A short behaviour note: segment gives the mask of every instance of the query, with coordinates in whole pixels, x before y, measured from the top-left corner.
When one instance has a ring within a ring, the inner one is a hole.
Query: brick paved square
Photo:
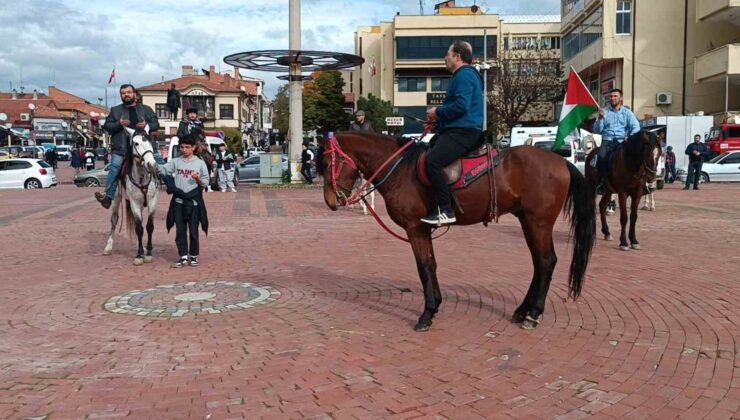
[[[65,184],[47,191],[0,191],[0,384],[0,418],[206,418],[332,418],[435,417],[444,418],[543,417],[582,418],[587,416],[729,418],[738,413],[740,315],[738,275],[740,238],[740,185],[711,183],[696,191],[682,191],[674,184],[657,193],[657,212],[640,212],[637,230],[643,249],[621,253],[613,242],[597,241],[581,300],[567,300],[566,274],[570,255],[565,221],[556,225],[555,244],[559,259],[541,326],[528,332],[508,322],[531,279],[530,257],[516,219],[508,215],[492,226],[456,227],[435,243],[444,302],[430,333],[412,331],[424,301],[410,247],[388,236],[358,209],[327,210],[320,189],[271,189],[241,186],[237,194],[207,194],[212,230],[202,240],[201,267],[170,269],[176,257],[173,232],[164,231],[164,210],[156,215],[154,263],[133,267],[134,243],[125,232],[117,236],[113,256],[102,256],[110,215],[93,201],[92,190]],[[127,306],[158,306],[142,315],[129,314]],[[237,292],[233,288],[245,283],[256,288]],[[259,296],[266,293],[260,302],[239,304]],[[165,209],[169,198],[163,193],[160,209]],[[613,232],[619,219],[610,217]],[[220,292],[225,303],[217,307]],[[163,292],[146,296],[149,289]]]

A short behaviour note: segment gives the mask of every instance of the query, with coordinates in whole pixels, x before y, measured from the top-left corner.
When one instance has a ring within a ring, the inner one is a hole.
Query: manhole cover
[[[280,297],[280,292],[270,286],[257,286],[247,283],[224,281],[192,282],[180,284],[163,285],[143,290],[134,290],[120,296],[113,296],[105,303],[104,308],[109,312],[156,317],[181,317],[190,313],[200,313],[217,314],[231,311],[248,309],[255,306],[271,303]]]

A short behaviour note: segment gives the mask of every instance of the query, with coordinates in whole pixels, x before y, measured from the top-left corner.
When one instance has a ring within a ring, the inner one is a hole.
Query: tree
[[[285,84],[279,87],[273,103],[275,116],[273,120],[273,128],[278,129],[283,136],[288,132],[289,122],[289,84]]]
[[[562,100],[565,85],[562,80],[562,71],[557,54],[550,50],[520,51],[504,50],[493,62],[493,66],[488,72],[489,93],[488,100],[489,128],[499,134],[508,134],[514,126],[520,123],[525,117],[531,121],[552,119],[556,101]]]
[[[314,73],[311,81],[307,81],[304,86],[303,97],[304,119],[304,130],[316,130],[324,132],[343,130],[347,129],[350,119],[344,108],[345,102],[343,91],[344,83],[339,71],[333,70]]]
[[[390,101],[384,101],[370,93],[367,98],[361,97],[358,101],[357,106],[358,110],[364,111],[366,115],[366,119],[370,122],[374,130],[378,132],[385,130],[392,131],[401,127],[387,127],[385,120],[386,117],[400,116],[400,114],[393,112],[393,107]]]

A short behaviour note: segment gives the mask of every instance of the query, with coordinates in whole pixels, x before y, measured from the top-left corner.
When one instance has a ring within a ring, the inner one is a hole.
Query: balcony
[[[740,78],[740,44],[729,44],[700,55],[694,59],[694,82],[700,82],[716,80],[720,80],[727,76],[736,79]]]
[[[696,2],[696,18],[697,22],[731,22],[735,25],[740,26],[740,0],[702,0]]]
[[[601,0],[578,0],[573,3],[573,7],[567,12],[564,15],[561,19],[561,28],[566,28],[570,22],[574,20],[585,10],[592,6],[592,4],[601,2]]]

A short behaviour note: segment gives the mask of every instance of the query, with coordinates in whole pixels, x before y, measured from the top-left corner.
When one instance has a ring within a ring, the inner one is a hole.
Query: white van
[[[181,155],[179,148],[179,139],[177,136],[173,136],[170,140],[167,157],[164,161],[169,161],[170,158],[175,158]],[[217,154],[219,145],[221,144],[225,144],[224,140],[218,137],[206,136],[205,138],[211,152],[214,156]]]
[[[535,137],[555,137],[557,134],[557,126],[543,127],[521,127],[517,126],[517,127],[512,128],[510,138],[510,147],[512,147],[526,144],[527,139]]]

